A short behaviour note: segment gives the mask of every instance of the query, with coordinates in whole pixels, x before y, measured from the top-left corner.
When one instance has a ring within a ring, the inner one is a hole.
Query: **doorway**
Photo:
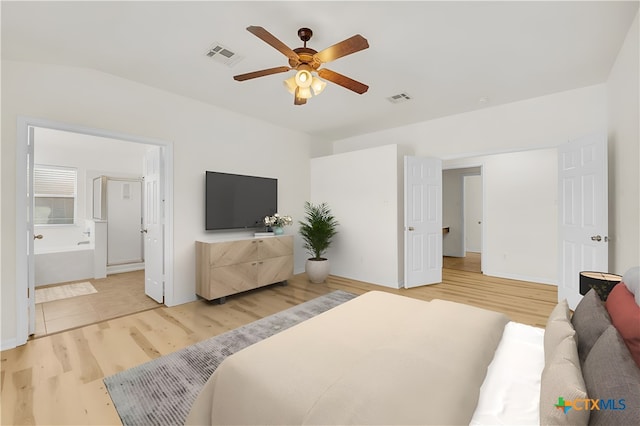
[[[172,246],[171,242],[173,233],[171,216],[172,196],[171,186],[172,178],[172,146],[170,142],[135,137],[98,129],[94,129],[37,119],[20,117],[18,121],[18,135],[16,175],[16,217],[25,219],[16,223],[17,239],[16,237],[17,277],[16,283],[17,299],[17,346],[26,343],[29,335],[34,334],[36,325],[34,259],[34,242],[33,223],[27,219],[33,214],[32,209],[33,180],[26,179],[32,169],[36,144],[34,134],[37,130],[66,132],[69,138],[78,137],[102,139],[102,142],[108,144],[110,153],[117,152],[116,146],[120,145],[140,148],[147,145],[163,152],[161,180],[166,188],[160,208],[166,224],[164,233],[166,243],[157,263],[162,270],[158,273],[164,277],[164,288],[167,294],[164,304],[171,304],[172,284]],[[83,216],[87,216],[87,212],[91,211],[92,200],[85,199],[83,208],[76,207],[76,212],[83,209]],[[69,156],[69,150],[58,150],[58,155]],[[128,161],[128,156],[118,158],[120,163]],[[104,155],[98,155],[101,162],[105,160]],[[100,167],[93,167],[99,171]]]
[[[34,126],[34,231],[38,239],[34,240],[35,318],[35,337],[41,336],[89,324],[160,305],[148,299],[144,292],[144,258],[141,228],[142,218],[142,182],[144,158],[148,145]]]
[[[483,197],[482,166],[443,170],[443,268],[478,273],[482,273],[482,249]]]

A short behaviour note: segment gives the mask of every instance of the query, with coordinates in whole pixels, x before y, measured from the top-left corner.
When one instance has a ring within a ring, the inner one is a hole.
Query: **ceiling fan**
[[[312,30],[308,28],[300,28],[297,35],[303,42],[305,46],[294,49],[290,48],[262,27],[256,26],[248,26],[247,30],[288,57],[290,66],[276,67],[234,76],[234,80],[243,81],[259,77],[296,70],[296,75],[284,81],[286,87],[294,96],[294,105],[304,105],[309,98],[320,93],[327,84],[319,78],[314,76],[312,72],[327,80],[362,95],[368,90],[368,86],[343,75],[325,68],[319,68],[323,64],[365,49],[369,47],[367,40],[359,34],[353,36],[329,47],[319,52],[306,46],[313,34]]]

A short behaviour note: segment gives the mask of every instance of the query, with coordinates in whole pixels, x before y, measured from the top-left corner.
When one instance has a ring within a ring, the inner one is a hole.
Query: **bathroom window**
[[[77,171],[75,168],[52,166],[34,165],[34,225],[65,225],[74,224],[75,220],[77,183]]]

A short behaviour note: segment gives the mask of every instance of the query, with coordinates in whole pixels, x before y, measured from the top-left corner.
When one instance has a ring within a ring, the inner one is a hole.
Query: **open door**
[[[27,297],[28,335],[33,335],[35,332],[36,321],[35,314],[35,268],[34,239],[38,238],[42,239],[42,235],[35,235],[34,228],[34,210],[35,206],[33,173],[34,167],[34,127],[30,126],[27,129],[27,182],[26,212],[27,222],[26,226],[27,232]]]
[[[143,222],[141,231],[144,238],[145,276],[145,293],[150,297],[160,303],[164,303],[164,230],[163,205],[164,201],[161,175],[162,157],[162,147],[153,147],[146,152],[144,162]]]
[[[404,194],[405,204],[404,208],[405,224],[405,284],[406,288],[442,282],[442,164],[440,159],[405,156],[404,167]]]
[[[558,148],[559,174],[559,266],[558,299],[562,300],[566,298],[571,309],[575,309],[582,297],[579,292],[579,272],[584,271],[608,272],[608,199],[607,176],[607,144],[606,135],[598,134],[572,141]]]
[[[7,348],[15,347],[26,343],[30,334],[35,333],[35,286],[33,248],[34,237],[33,220],[33,191],[31,185],[35,142],[34,135],[34,128],[44,128],[121,140],[127,142],[158,146],[157,161],[163,163],[156,165],[156,186],[160,192],[156,194],[155,214],[159,221],[155,228],[149,227],[156,235],[151,240],[155,241],[155,251],[148,249],[154,255],[146,273],[150,275],[155,283],[155,290],[163,287],[172,288],[173,255],[172,244],[164,242],[172,240],[172,189],[173,151],[172,144],[166,141],[142,138],[111,132],[28,117],[20,116],[17,119],[17,128],[15,196],[15,212],[16,216],[15,237],[16,275],[15,279],[16,329],[15,339],[3,340],[3,344]],[[174,304],[173,295],[169,289],[165,299],[168,304]],[[162,300],[162,291],[155,292],[156,300]]]

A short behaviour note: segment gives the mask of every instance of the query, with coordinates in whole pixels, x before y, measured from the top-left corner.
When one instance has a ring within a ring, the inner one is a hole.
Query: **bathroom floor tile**
[[[67,316],[52,320],[46,322],[47,333],[49,334],[77,327],[94,323],[100,320],[98,313],[94,311],[91,311]]]
[[[35,317],[36,321],[34,334],[38,335],[47,333],[46,328],[46,323],[44,317],[44,313],[42,304],[35,304]]]
[[[45,321],[50,321],[65,317],[82,314],[90,312],[96,312],[89,302],[90,295],[85,296],[81,296],[65,299],[42,303]]]
[[[144,270],[110,275],[103,279],[89,280],[98,293],[41,303],[36,305],[36,328],[34,337],[40,337],[49,334],[138,312],[163,306],[144,294]]]

